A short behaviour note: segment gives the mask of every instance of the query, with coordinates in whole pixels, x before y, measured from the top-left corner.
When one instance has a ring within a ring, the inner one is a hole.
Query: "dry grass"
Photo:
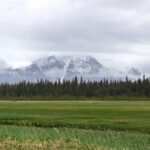
[[[74,139],[70,141],[67,142],[63,140],[59,140],[51,141],[53,140],[45,141],[25,141],[21,142],[16,140],[8,139],[1,139],[0,142],[0,150],[108,150],[107,148],[103,148],[98,146],[90,145],[84,145],[78,140]]]

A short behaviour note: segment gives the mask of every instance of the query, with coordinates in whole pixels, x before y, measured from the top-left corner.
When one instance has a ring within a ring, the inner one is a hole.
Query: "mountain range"
[[[76,75],[79,79],[82,76],[83,79],[87,81],[97,81],[105,79],[112,80],[125,80],[125,79],[127,75],[130,80],[135,80],[141,77],[143,75],[142,74],[138,69],[132,68],[128,70],[130,71],[124,72],[114,69],[105,67],[97,60],[93,57],[87,56],[58,56],[51,56],[43,59],[39,59],[35,61],[30,65],[23,68],[19,68],[13,69],[9,67],[1,67],[0,70],[0,83],[16,83],[22,81],[36,82],[38,80],[42,79],[44,80],[55,81],[60,79],[61,81],[66,80],[72,80]]]

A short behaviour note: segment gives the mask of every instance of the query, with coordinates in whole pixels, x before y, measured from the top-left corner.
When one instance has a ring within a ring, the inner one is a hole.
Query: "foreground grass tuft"
[[[24,144],[27,145],[33,145],[38,143],[43,147],[41,148],[45,148],[45,144],[48,147],[52,147],[57,145],[61,145],[61,148],[58,148],[58,149],[62,150],[62,148],[67,149],[77,149],[75,150],[94,149],[92,150],[98,149],[111,150],[109,149],[118,150],[150,150],[150,135],[148,134],[136,133],[125,132],[109,131],[111,130],[105,131],[87,130],[83,129],[59,128],[41,128],[29,127],[7,126],[0,126],[0,142],[3,147],[4,143],[13,147],[10,149],[14,149],[12,144],[16,142],[17,147],[16,150],[18,150],[19,144],[21,148],[21,150],[23,149]],[[36,146],[33,146],[34,149],[37,150]],[[0,150],[2,149],[1,147]]]
[[[103,148],[99,146],[90,145],[86,145],[82,143],[78,140],[74,139],[70,141],[58,140],[53,141],[51,140],[40,142],[42,141],[28,141],[20,142],[16,140],[8,139],[2,140],[1,138],[0,143],[0,149],[3,150],[110,150],[103,147]]]

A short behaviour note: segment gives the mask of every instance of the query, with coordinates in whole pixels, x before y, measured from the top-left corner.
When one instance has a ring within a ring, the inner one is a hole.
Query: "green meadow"
[[[22,148],[23,149],[32,149],[34,146],[29,146],[23,148],[23,144],[18,143],[32,143],[31,145],[37,145],[33,142],[36,142],[41,144],[44,142],[49,142],[47,147],[45,145],[45,149],[49,149],[48,147],[52,147],[53,143],[61,140],[58,147],[50,148],[53,149],[60,149],[60,145],[64,145],[64,149],[113,149],[120,150],[125,149],[142,150],[146,150],[150,149],[150,102],[139,101],[134,102],[126,101],[92,101],[82,102],[84,101],[73,102],[67,101],[49,102],[37,101],[39,102],[25,101],[0,101],[0,138],[1,142],[0,148],[3,149],[4,145],[12,145],[11,149],[15,149],[15,145],[7,144],[5,143],[12,141],[16,141],[16,145],[20,145],[16,149]],[[70,144],[72,140],[76,140],[77,144]],[[44,145],[42,148],[44,149]]]

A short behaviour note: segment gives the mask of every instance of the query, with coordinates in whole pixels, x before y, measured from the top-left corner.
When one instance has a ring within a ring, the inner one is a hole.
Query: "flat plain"
[[[87,102],[80,101],[76,102],[66,101],[50,101],[52,102],[44,101],[0,101],[0,139],[6,143],[6,141],[11,141],[15,140],[21,143],[30,140],[34,143],[38,141],[42,142],[51,140],[53,144],[58,140],[62,141],[68,145],[72,140],[76,140],[80,143],[78,149],[115,149],[119,150],[126,149],[132,149],[145,150],[150,149],[150,102],[138,101],[114,101],[116,102],[108,101],[85,101]],[[68,149],[77,149],[77,145],[73,145],[76,147],[68,147]],[[26,148],[32,150],[33,146],[29,147]],[[54,149],[60,149],[55,147]]]

